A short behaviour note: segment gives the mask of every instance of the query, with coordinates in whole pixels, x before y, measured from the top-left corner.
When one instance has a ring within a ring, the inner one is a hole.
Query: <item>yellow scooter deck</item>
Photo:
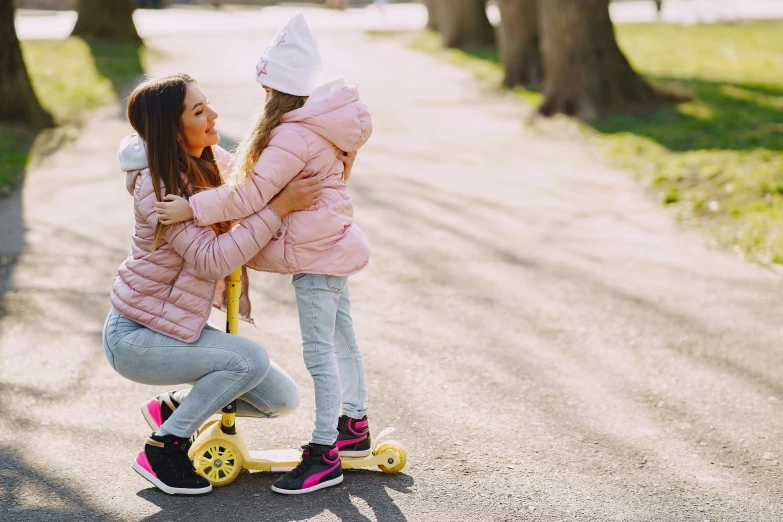
[[[301,461],[301,451],[294,449],[276,449],[257,451],[251,451],[246,447],[241,431],[237,428],[235,434],[228,434],[222,431],[220,421],[214,420],[206,423],[189,450],[189,456],[193,461],[197,471],[210,481],[213,486],[221,486],[229,484],[238,476],[241,469],[269,472],[286,472],[294,468]],[[407,455],[402,445],[386,438],[393,432],[395,428],[387,428],[377,436],[370,455],[362,457],[341,457],[342,469],[351,469],[378,466],[385,473],[397,473],[405,466]]]

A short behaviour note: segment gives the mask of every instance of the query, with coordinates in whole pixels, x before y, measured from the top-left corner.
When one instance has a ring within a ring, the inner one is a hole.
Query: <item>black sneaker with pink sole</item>
[[[132,466],[137,473],[164,492],[171,495],[198,495],[207,493],[212,490],[211,484],[203,477],[197,474],[194,467],[187,454],[190,440],[172,435],[159,436],[153,433],[147,440],[144,447],[138,454]]]
[[[145,402],[141,407],[141,411],[147,423],[153,431],[157,431],[160,427],[171,415],[179,406],[179,403],[173,399],[173,392],[168,392],[154,397]]]
[[[295,468],[278,479],[271,488],[274,492],[291,495],[308,493],[329,487],[337,485],[343,482],[343,476],[340,458],[336,445],[329,446],[312,443],[303,447],[303,453],[301,462]]]
[[[354,419],[344,415],[338,419],[338,435],[336,444],[341,457],[362,457],[371,454],[371,441],[368,421],[366,416],[360,419]]]

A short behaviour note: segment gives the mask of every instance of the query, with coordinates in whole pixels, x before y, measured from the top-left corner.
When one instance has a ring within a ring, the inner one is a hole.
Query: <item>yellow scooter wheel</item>
[[[237,447],[231,442],[224,440],[215,440],[206,442],[194,455],[193,461],[197,472],[209,481],[213,487],[218,487],[227,485],[234,481],[239,475],[242,468],[242,459],[241,454]]]
[[[392,450],[396,455],[396,457],[389,457],[385,463],[377,465],[384,473],[392,474],[397,473],[403,469],[406,463],[407,457],[406,453],[403,447],[394,441],[389,441],[382,444],[375,451],[375,455],[380,455],[388,450]]]

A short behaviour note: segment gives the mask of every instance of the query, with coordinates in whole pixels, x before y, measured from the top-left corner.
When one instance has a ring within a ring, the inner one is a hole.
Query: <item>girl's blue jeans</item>
[[[360,419],[367,413],[364,363],[357,342],[350,313],[350,299],[346,277],[312,274],[297,274],[293,278],[302,337],[304,362],[314,381],[315,401],[315,425],[312,434],[312,442],[318,444],[333,445],[337,437],[337,425],[340,412],[352,418]]]

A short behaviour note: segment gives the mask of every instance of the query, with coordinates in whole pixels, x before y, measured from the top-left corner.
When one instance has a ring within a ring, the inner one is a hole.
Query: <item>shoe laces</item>
[[[297,477],[303,475],[309,467],[312,461],[316,459],[320,459],[320,455],[307,454],[303,454],[302,459],[296,467],[290,472],[292,476]],[[303,448],[307,448],[304,445]]]
[[[187,453],[187,447],[189,444],[179,449],[172,449],[167,451],[167,461],[170,467],[175,471],[176,475],[179,480],[184,480],[186,476],[195,472],[195,468]],[[189,470],[192,473],[188,473]]]

